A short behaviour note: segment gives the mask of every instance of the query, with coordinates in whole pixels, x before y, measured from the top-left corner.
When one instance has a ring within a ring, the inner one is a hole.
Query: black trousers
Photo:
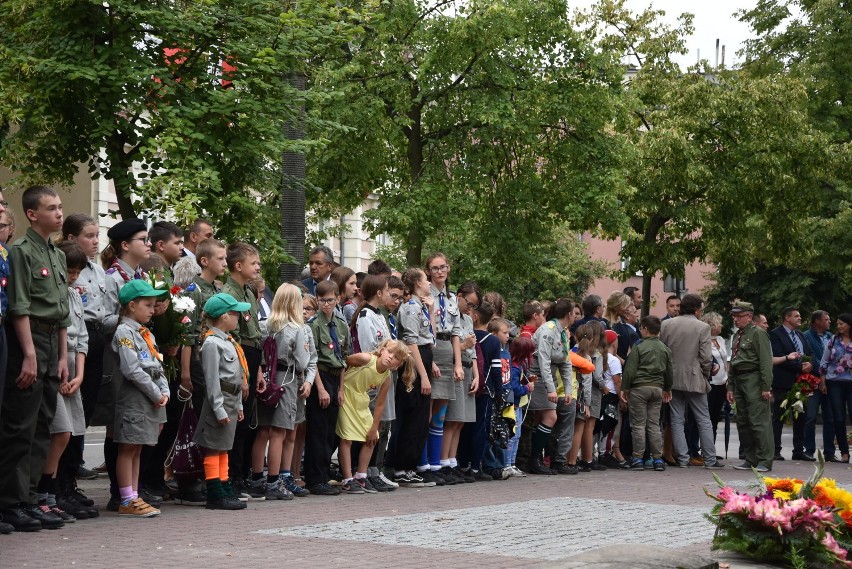
[[[318,391],[314,386],[306,402],[306,428],[304,466],[303,475],[308,486],[326,483],[331,479],[329,469],[332,456],[338,444],[338,438],[335,432],[339,411],[337,395],[340,385],[340,372],[320,371],[316,381],[321,381],[330,398],[330,404],[324,409],[320,406]]]
[[[248,383],[249,391],[248,397],[243,403],[245,419],[237,423],[233,446],[229,453],[229,475],[232,480],[241,480],[247,478],[251,469],[251,452],[257,431],[251,426],[255,425],[254,420],[257,371],[262,359],[262,353],[260,349],[242,345],[249,371]]]
[[[395,401],[397,418],[394,422],[389,448],[385,458],[387,464],[390,455],[395,470],[415,470],[420,460],[427,439],[431,405],[431,396],[422,394],[419,374],[415,374],[413,388],[408,392],[401,378],[403,374],[401,370],[396,386]],[[418,346],[423,363],[431,382],[431,371],[433,359],[431,345]]]
[[[104,356],[105,342],[103,334],[92,324],[86,321],[86,326],[89,337],[88,348],[88,355],[85,362],[83,383],[80,387],[86,426],[89,426],[96,408],[98,400],[98,396],[103,379],[104,367]]]
[[[780,417],[784,410],[780,406],[784,400],[789,390],[774,390],[773,388],[772,392],[774,399],[772,406],[772,423],[775,446],[775,454],[780,455],[782,448],[781,441],[783,426]],[[804,448],[805,440],[804,435],[806,420],[806,412],[800,412],[797,418],[793,419],[792,412],[790,416],[793,424],[793,454],[798,455],[804,452]]]
[[[0,324],[0,420],[2,420],[2,405],[5,389],[5,380],[8,355],[8,350],[5,327]]]
[[[35,489],[41,477],[50,441],[49,426],[54,417],[58,393],[59,381],[57,374],[58,334],[33,331],[32,336],[36,352],[37,366],[37,379],[27,389],[21,389],[15,384],[23,363],[23,353],[12,324],[8,322],[6,331],[8,350],[7,372],[2,379],[5,383],[5,392],[1,412],[3,419],[0,425],[0,509],[20,503],[37,504]]]

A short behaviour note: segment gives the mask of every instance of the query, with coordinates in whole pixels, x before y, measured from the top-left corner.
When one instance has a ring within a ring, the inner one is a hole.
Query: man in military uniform
[[[739,330],[734,337],[732,347],[731,372],[729,377],[727,398],[729,403],[736,403],[736,417],[738,432],[745,459],[744,463],[733,468],[747,471],[753,467],[759,472],[767,472],[771,470],[774,456],[774,441],[771,419],[771,411],[773,368],[771,343],[767,333],[753,323],[754,306],[750,303],[738,301],[733,304],[731,311],[735,325]]]
[[[42,474],[50,441],[49,426],[54,416],[59,384],[68,380],[66,327],[70,324],[65,257],[50,241],[50,234],[61,230],[63,219],[61,200],[52,188],[33,186],[23,192],[22,204],[31,227],[10,249],[9,258],[14,270],[8,289],[11,322],[7,322],[8,360],[0,426],[0,455],[0,517],[19,531],[36,531],[42,528],[58,528],[64,525],[62,519],[37,507],[35,489]]]

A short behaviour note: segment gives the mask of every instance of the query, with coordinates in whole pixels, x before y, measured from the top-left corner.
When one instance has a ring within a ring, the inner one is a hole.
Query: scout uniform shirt
[[[231,336],[239,343],[244,346],[248,346],[257,349],[261,349],[261,335],[257,315],[258,308],[256,296],[251,292],[247,286],[241,286],[230,276],[223,287],[222,292],[230,295],[239,302],[244,302],[249,303],[251,307],[249,311],[240,314],[239,319],[239,327],[231,332]]]
[[[435,324],[435,336],[437,340],[450,341],[452,336],[462,337],[461,317],[457,302],[456,296],[445,288],[440,292],[434,285],[430,285],[431,294],[435,300],[433,307],[436,313]]]
[[[371,352],[375,350],[378,345],[387,340],[392,339],[388,327],[387,322],[378,309],[366,303],[364,307],[360,312],[356,323],[358,346],[360,352]]]
[[[111,267],[105,271],[105,284],[106,290],[104,300],[104,307],[105,315],[103,321],[103,330],[105,334],[109,334],[114,331],[119,322],[119,312],[121,306],[118,297],[119,292],[126,282],[137,279],[144,279],[148,277],[145,272],[138,268],[135,269],[121,259],[116,258]]]
[[[462,341],[471,335],[475,336],[473,324],[471,317],[465,314],[461,318],[461,335],[460,337]],[[476,346],[475,344],[470,348],[461,350],[461,359],[464,367],[472,367],[472,360],[476,359]]]
[[[348,327],[345,321],[334,313],[331,320],[321,311],[309,321],[318,355],[317,366],[322,371],[332,370],[337,371],[345,367],[345,359],[351,350],[351,341]],[[333,340],[331,323],[334,323],[334,331],[337,341]]]
[[[210,332],[204,339],[201,350],[201,365],[204,371],[206,394],[194,439],[195,443],[203,447],[220,451],[227,451],[232,449],[239,411],[243,410],[242,397],[242,387],[245,381],[247,370],[243,369],[236,349],[227,333],[212,326]],[[230,423],[221,426],[219,420],[230,417]]]
[[[106,271],[99,265],[88,260],[73,287],[80,295],[84,311],[84,318],[87,323],[100,327],[107,314],[105,305],[106,289]]]
[[[773,370],[771,344],[768,333],[751,323],[734,335],[732,343],[732,349],[731,368],[733,381],[728,381],[728,391],[733,391],[738,377],[749,375],[758,375],[760,379],[760,391],[771,391],[773,377],[772,368]]]
[[[67,351],[69,375],[69,379],[73,379],[76,375],[76,355],[80,353],[88,355],[88,349],[89,335],[84,321],[85,310],[81,296],[75,287],[69,287],[68,291],[70,318],[70,322],[66,332],[67,336]]]
[[[398,330],[398,336],[404,342],[409,345],[426,345],[433,346],[435,339],[429,311],[416,297],[412,297],[408,302],[400,307],[397,326]]]
[[[212,283],[207,281],[198,274],[189,285],[185,289],[188,294],[195,304],[194,310],[188,315],[192,322],[186,334],[186,341],[188,346],[196,346],[200,344],[200,337],[202,326],[202,317],[203,307],[209,298],[218,293],[217,284],[217,280]]]
[[[558,369],[562,378],[572,378],[572,366],[568,358],[567,339],[567,332],[557,320],[551,320],[538,328],[533,336],[533,340],[537,348],[537,357],[533,357],[530,374],[539,376],[544,381],[544,392],[553,394],[557,391],[554,370]]]

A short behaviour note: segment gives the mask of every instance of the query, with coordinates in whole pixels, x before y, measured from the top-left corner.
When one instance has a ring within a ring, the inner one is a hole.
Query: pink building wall
[[[621,240],[606,240],[594,237],[587,233],[582,236],[582,241],[587,244],[589,256],[594,259],[606,261],[612,270],[621,270]],[[686,292],[701,294],[704,289],[713,283],[712,277],[715,273],[715,266],[698,263],[694,263],[687,266],[685,276]],[[632,276],[623,281],[607,278],[597,279],[588,290],[588,294],[597,294],[605,300],[613,291],[620,290],[628,286],[635,286],[641,290],[642,284],[642,276]],[[664,275],[658,273],[652,280],[650,313],[661,317],[666,314],[665,307],[665,300],[672,292],[664,292]]]

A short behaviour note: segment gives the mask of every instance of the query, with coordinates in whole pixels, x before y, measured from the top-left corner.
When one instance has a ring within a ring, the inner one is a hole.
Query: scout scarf
[[[242,346],[236,342],[230,334],[226,337],[232,345],[234,347],[241,365],[243,376],[243,384],[248,385],[248,365]],[[207,330],[203,335],[203,339],[215,334],[212,330]]]
[[[128,275],[119,262],[118,259],[115,259],[112,264],[110,268],[116,270],[125,282],[135,279],[143,279],[147,278],[145,271],[137,270],[132,277]]]
[[[143,326],[140,326],[139,332],[141,336],[147,345],[153,357],[162,362],[162,355],[158,351],[156,346],[152,335],[149,329]]]

